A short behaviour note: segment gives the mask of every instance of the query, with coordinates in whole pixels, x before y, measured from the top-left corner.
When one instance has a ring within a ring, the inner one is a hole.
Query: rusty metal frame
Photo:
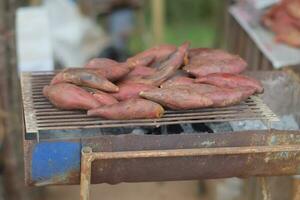
[[[228,147],[206,148],[191,149],[169,150],[158,150],[136,151],[107,152],[93,152],[92,148],[87,146],[82,148],[81,153],[81,166],[80,189],[80,200],[89,200],[90,195],[91,173],[92,162],[96,160],[102,160],[125,159],[153,158],[187,157],[190,156],[194,157],[199,156],[209,156],[222,155],[224,156],[240,154],[253,154],[268,153],[289,152],[293,152],[300,151],[300,145],[275,145],[273,146],[244,147]]]

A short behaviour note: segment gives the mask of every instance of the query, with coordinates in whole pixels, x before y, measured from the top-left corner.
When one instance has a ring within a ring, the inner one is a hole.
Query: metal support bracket
[[[126,159],[151,158],[183,157],[198,156],[207,156],[222,155],[224,156],[240,154],[251,154],[268,153],[287,152],[291,152],[300,151],[300,145],[275,145],[273,146],[245,147],[227,147],[209,148],[187,149],[165,150],[158,150],[136,151],[108,152],[93,152],[92,147],[83,147],[81,151],[81,168],[80,191],[80,200],[89,200],[90,194],[91,174],[91,170],[92,162],[96,160],[103,160]]]

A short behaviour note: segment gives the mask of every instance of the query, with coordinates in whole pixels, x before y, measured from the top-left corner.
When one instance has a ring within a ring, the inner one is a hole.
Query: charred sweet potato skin
[[[96,116],[101,117],[106,119],[119,120],[141,119],[148,119],[159,118],[163,115],[164,111],[163,107],[160,105],[154,102],[148,100],[142,99],[128,99],[130,100],[123,101],[119,103],[107,106],[104,106],[96,109],[92,109],[87,112],[88,116]]]
[[[50,102],[54,105],[59,108],[68,110],[75,109],[81,109],[86,110],[94,108],[96,108],[103,105],[103,104],[97,101],[93,96],[93,95],[81,88],[75,85],[67,83],[58,83],[58,84],[47,86],[44,87],[43,92],[44,96],[49,99]]]

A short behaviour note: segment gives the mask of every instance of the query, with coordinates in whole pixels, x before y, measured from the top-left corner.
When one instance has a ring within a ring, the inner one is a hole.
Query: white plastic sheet
[[[231,14],[248,34],[252,39],[258,47],[271,62],[276,69],[288,66],[296,65],[300,65],[300,49],[291,47],[284,44],[274,42],[274,34],[265,28],[257,18],[257,16],[254,16],[250,9],[247,9],[247,7],[239,5],[231,6],[229,10]],[[259,11],[262,13],[264,10]]]

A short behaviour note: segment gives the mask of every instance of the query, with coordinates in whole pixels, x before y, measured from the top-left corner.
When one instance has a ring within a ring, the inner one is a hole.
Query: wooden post
[[[152,17],[152,28],[154,39],[154,43],[157,44],[162,43],[164,40],[164,29],[165,21],[164,23],[165,13],[165,0],[153,0],[151,1],[152,7],[151,5]]]
[[[21,1],[17,0],[2,0],[0,3],[0,110],[2,111],[2,115],[0,121],[4,135],[2,158],[3,160],[3,193],[4,199],[13,200],[26,200],[41,199],[39,195],[39,189],[30,189],[24,186],[24,171],[22,145],[22,120],[21,118],[22,114],[20,96],[20,91],[16,59],[15,30],[15,16],[18,5]],[[35,197],[30,196],[34,194]]]

